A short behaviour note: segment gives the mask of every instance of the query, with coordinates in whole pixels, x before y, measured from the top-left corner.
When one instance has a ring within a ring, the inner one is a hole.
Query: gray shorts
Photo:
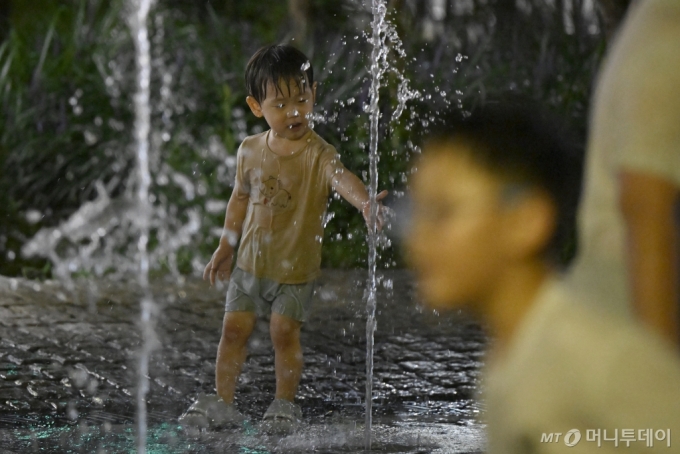
[[[244,311],[257,313],[260,317],[272,312],[283,315],[304,323],[308,316],[314,289],[314,281],[302,284],[281,284],[266,278],[259,278],[237,267],[233,272],[230,279],[227,292],[225,308],[226,312]]]

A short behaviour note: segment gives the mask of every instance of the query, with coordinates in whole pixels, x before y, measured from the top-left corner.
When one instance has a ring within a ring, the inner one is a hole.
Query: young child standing
[[[367,220],[370,212],[369,195],[362,181],[344,167],[336,150],[310,128],[309,118],[313,110],[317,88],[311,64],[303,53],[289,45],[272,45],[259,49],[248,62],[245,77],[248,94],[246,101],[255,117],[265,119],[270,129],[245,139],[238,150],[235,186],[227,206],[224,230],[217,249],[205,269],[204,277],[213,284],[216,279],[229,280],[222,334],[216,359],[216,380],[217,396],[201,396],[180,419],[183,424],[214,428],[239,424],[244,419],[233,404],[237,380],[246,357],[246,345],[255,325],[257,316],[271,313],[270,333],[275,353],[276,394],[263,419],[273,431],[289,432],[301,419],[301,410],[294,402],[303,366],[300,330],[308,315],[315,280],[320,270],[323,222],[330,190],[334,190],[361,212]],[[240,239],[236,267],[231,271],[235,246]],[[377,197],[378,203],[388,194],[384,190]]]
[[[578,165],[564,147],[557,130],[534,108],[494,108],[459,122],[457,112],[441,118],[442,124],[426,143],[412,183],[414,204],[412,226],[408,241],[410,258],[416,269],[420,289],[429,306],[439,309],[467,308],[483,322],[493,341],[488,355],[481,397],[485,400],[489,453],[614,453],[625,442],[625,452],[645,453],[655,450],[670,452],[672,433],[680,428],[680,364],[671,347],[630,321],[595,310],[599,306],[580,299],[560,279],[557,258],[569,230],[568,221],[576,206],[579,181]]]

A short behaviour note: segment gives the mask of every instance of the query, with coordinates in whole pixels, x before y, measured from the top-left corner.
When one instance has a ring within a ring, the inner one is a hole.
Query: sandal
[[[275,399],[264,414],[262,423],[265,432],[272,434],[287,435],[295,431],[301,422],[302,414],[300,407],[294,403],[284,399]]]
[[[179,423],[183,426],[204,429],[233,428],[242,426],[245,418],[236,408],[234,404],[226,404],[219,396],[213,395],[200,395],[198,398],[179,419]]]

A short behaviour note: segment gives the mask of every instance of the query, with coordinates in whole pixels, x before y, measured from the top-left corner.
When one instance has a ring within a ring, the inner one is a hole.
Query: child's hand
[[[378,203],[377,222],[377,231],[381,231],[383,227],[384,221],[384,207],[381,202],[388,194],[388,190],[384,190],[376,195],[376,202]],[[364,202],[361,210],[364,218],[370,229],[369,223],[370,209],[370,201]]]
[[[222,281],[228,280],[230,277],[233,258],[233,247],[230,246],[221,242],[219,246],[214,253],[210,261],[206,266],[203,275],[203,280],[209,280],[212,286],[214,285],[216,278]]]

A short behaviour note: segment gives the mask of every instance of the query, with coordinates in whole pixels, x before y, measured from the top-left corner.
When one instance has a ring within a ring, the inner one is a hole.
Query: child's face
[[[434,144],[427,146],[412,183],[413,203],[412,228],[407,239],[409,258],[416,271],[420,290],[429,306],[445,310],[469,304],[473,310],[479,302],[486,300],[510,259],[511,250],[509,209],[505,207],[501,195],[504,184],[489,172],[475,163],[463,152],[451,153],[447,148],[466,145]]]
[[[288,82],[281,80],[278,84],[278,91],[272,82],[267,84],[266,98],[259,104],[254,98],[249,96],[247,100],[252,112],[258,117],[264,117],[273,132],[280,138],[291,140],[297,140],[303,137],[309,130],[309,122],[308,115],[312,112],[315,99],[316,83],[311,87],[306,82],[298,84],[293,80]]]

